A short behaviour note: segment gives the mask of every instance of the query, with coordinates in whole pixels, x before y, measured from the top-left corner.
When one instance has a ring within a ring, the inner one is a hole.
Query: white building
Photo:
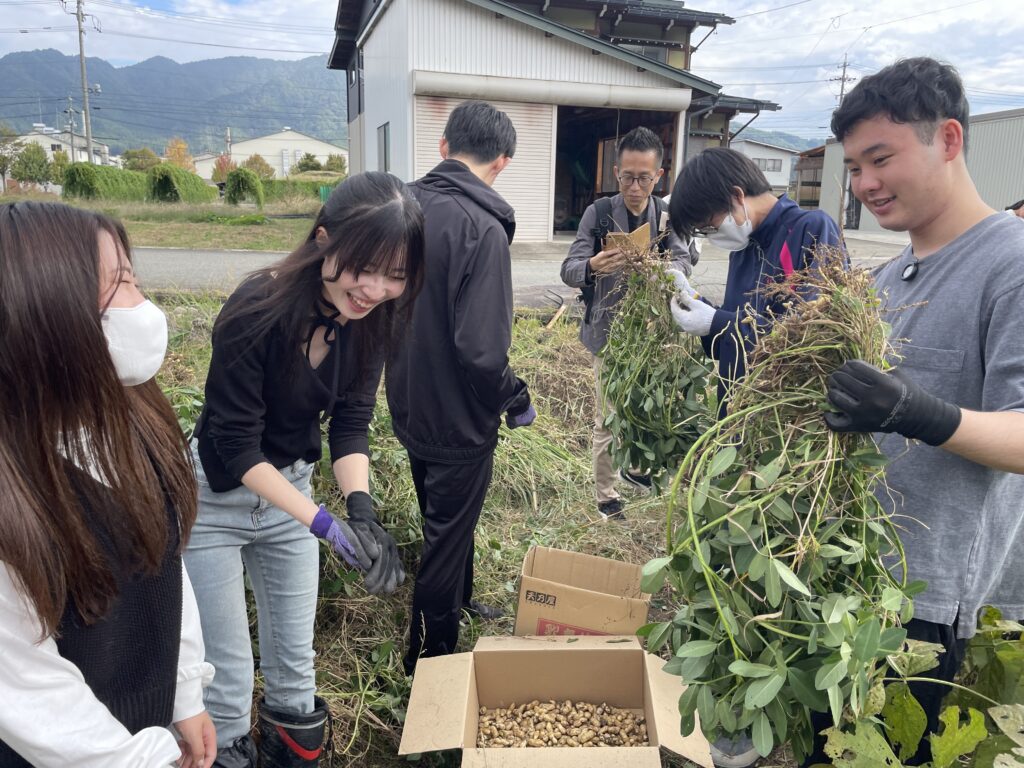
[[[232,161],[239,166],[253,155],[260,154],[275,171],[275,178],[287,177],[292,167],[307,153],[311,154],[322,164],[326,162],[329,155],[342,155],[348,162],[348,149],[339,146],[285,127],[282,131],[262,137],[232,142],[230,146],[230,153]],[[204,154],[194,158],[197,174],[208,181],[211,177],[218,155]]]
[[[62,131],[49,127],[42,123],[34,123],[30,132],[20,137],[22,144],[33,143],[39,144],[46,152],[48,160],[52,161],[54,152],[61,150],[66,154],[70,162],[88,162],[87,138],[76,132]],[[93,139],[93,163],[101,165],[111,165],[108,146]]]
[[[797,150],[782,147],[751,139],[734,139],[729,146],[753,160],[764,174],[771,185],[774,193],[781,194],[789,189],[793,166],[799,154]]]
[[[982,199],[993,208],[1000,210],[1024,197],[1024,108],[971,116],[969,123],[966,159],[968,169]],[[821,208],[838,220],[841,192],[846,183],[844,227],[870,233],[888,232],[878,224],[878,220],[857,201],[849,190],[849,180],[844,170],[842,146],[831,138],[826,146],[821,193]]]
[[[485,99],[508,114],[517,128],[518,144],[514,159],[494,186],[516,210],[518,243],[551,241],[555,230],[574,232],[582,212],[595,198],[618,191],[612,171],[617,138],[642,124],[658,133],[666,148],[666,174],[655,193],[667,194],[684,159],[708,146],[728,145],[731,117],[779,108],[772,103],[722,95],[720,86],[690,73],[691,35],[702,35],[734,20],[721,14],[696,11],[675,2],[548,0],[542,4],[520,0],[339,0],[335,43],[327,66],[347,71],[350,170],[387,170],[409,181],[424,174],[440,161],[438,146],[449,112],[464,99]]]

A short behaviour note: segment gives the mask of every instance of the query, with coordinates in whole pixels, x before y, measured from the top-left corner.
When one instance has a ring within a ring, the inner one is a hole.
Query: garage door
[[[555,123],[555,105],[514,102],[492,102],[494,106],[509,115],[517,131],[517,149],[512,161],[496,180],[495,188],[515,209],[517,226],[515,242],[549,241],[552,229],[552,151]],[[439,162],[438,144],[450,113],[462,100],[442,97],[416,96],[414,159],[415,177],[420,178]]]

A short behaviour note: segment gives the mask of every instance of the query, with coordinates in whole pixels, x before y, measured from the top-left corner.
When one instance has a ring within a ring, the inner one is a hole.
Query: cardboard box
[[[647,622],[650,596],[640,591],[641,571],[640,566],[594,556],[535,546],[529,550],[523,564],[514,634],[522,636],[537,635],[632,635]]]
[[[679,735],[678,699],[684,689],[679,677],[663,672],[664,660],[644,652],[636,638],[579,637],[481,637],[472,652],[420,660],[416,670],[399,752],[403,755],[462,748],[462,768],[521,768],[550,766],[564,768],[661,768],[659,749],[664,748],[705,768],[712,768],[709,746],[698,725],[689,737]],[[479,710],[525,703],[535,700],[577,701],[629,709],[645,715],[650,747],[561,748],[476,748]]]

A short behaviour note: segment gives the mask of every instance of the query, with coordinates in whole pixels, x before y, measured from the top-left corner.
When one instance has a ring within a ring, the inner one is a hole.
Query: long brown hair
[[[154,379],[133,388],[120,384],[101,326],[99,234],[106,230],[130,259],[129,241],[123,226],[106,216],[56,203],[24,202],[0,205],[0,557],[36,611],[46,637],[56,632],[70,598],[83,621],[90,624],[106,615],[116,595],[118,579],[111,566],[128,573],[154,573],[164,561],[169,542],[167,502],[177,515],[178,533],[182,548],[196,516],[196,485],[186,443],[173,412]],[[117,511],[116,530],[103,533],[124,544],[129,562],[112,564],[95,529],[104,527],[88,509],[74,482],[75,469],[90,471],[107,486],[106,507]]]
[[[216,322],[223,327],[232,319],[246,318],[246,323],[238,323],[251,347],[275,327],[282,330],[286,345],[298,353],[320,305],[324,304],[322,267],[326,257],[337,254],[336,270],[329,279],[336,280],[344,270],[358,274],[365,271],[387,273],[400,267],[406,276],[405,290],[396,300],[386,302],[353,326],[353,338],[362,364],[370,363],[372,358],[386,356],[395,337],[404,331],[423,281],[424,261],[424,223],[420,206],[405,184],[394,175],[382,172],[364,172],[348,178],[336,187],[319,213],[305,241],[280,262],[252,273],[246,280],[266,283],[262,297],[257,301],[226,308]],[[326,242],[318,242],[317,233],[322,226],[328,235]]]

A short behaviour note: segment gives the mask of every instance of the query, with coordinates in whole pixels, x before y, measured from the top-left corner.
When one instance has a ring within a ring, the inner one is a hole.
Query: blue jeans
[[[245,593],[245,575],[251,584],[257,611],[260,661],[267,705],[281,712],[304,714],[313,712],[315,685],[313,639],[319,572],[319,542],[305,526],[243,486],[220,494],[210,490],[193,442],[193,453],[199,490],[199,513],[184,557],[199,606],[207,660],[216,668],[213,683],[204,693],[204,703],[217,729],[218,749],[249,733],[254,680],[254,668]],[[300,460],[280,471],[299,490],[309,497],[312,465]]]

